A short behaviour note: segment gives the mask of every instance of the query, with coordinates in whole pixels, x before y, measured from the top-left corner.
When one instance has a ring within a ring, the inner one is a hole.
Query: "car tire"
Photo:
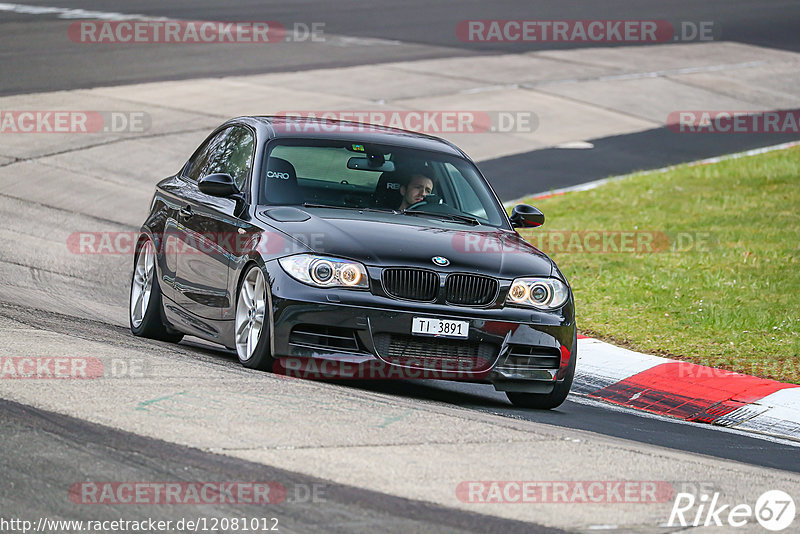
[[[562,404],[566,399],[569,393],[574,377],[577,358],[577,336],[576,336],[566,376],[563,381],[556,383],[553,391],[547,394],[542,394],[518,392],[506,392],[506,396],[515,407],[547,410],[556,408]]]
[[[239,284],[236,302],[234,340],[239,361],[245,367],[264,371],[272,369],[275,361],[271,354],[269,308],[267,294],[268,290],[262,269],[256,265],[252,265],[246,271]]]
[[[156,255],[154,245],[150,239],[144,239],[138,245],[134,259],[134,269],[131,279],[131,287],[129,301],[129,319],[131,332],[136,336],[177,343],[183,338],[183,334],[172,330],[165,325],[162,318],[162,297],[155,264]]]

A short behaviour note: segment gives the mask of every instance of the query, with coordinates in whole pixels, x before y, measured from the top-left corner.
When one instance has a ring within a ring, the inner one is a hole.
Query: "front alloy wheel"
[[[267,289],[263,272],[259,266],[252,266],[245,275],[241,283],[238,294],[235,321],[235,337],[236,349],[239,360],[245,367],[264,370],[269,370],[273,363],[269,348],[269,323],[267,313]]]
[[[566,399],[570,391],[573,381],[575,373],[577,358],[577,329],[576,331],[573,343],[573,348],[568,366],[566,375],[563,381],[556,383],[552,392],[548,394],[541,394],[518,392],[506,392],[506,395],[511,403],[517,407],[539,409],[554,409],[561,405]]]

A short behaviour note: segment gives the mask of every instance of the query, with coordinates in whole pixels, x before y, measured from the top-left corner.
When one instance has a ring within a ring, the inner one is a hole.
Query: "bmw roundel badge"
[[[447,266],[451,263],[450,262],[447,258],[440,256],[436,256],[432,258],[433,263],[439,266]]]

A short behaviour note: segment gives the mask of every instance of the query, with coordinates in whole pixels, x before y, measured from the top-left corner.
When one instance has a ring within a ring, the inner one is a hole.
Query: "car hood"
[[[552,276],[553,264],[545,254],[522,239],[518,233],[487,226],[475,227],[432,219],[398,214],[368,213],[369,219],[353,218],[350,213],[330,213],[334,210],[326,210],[326,215],[316,215],[313,210],[296,210],[308,215],[307,220],[277,221],[262,212],[257,217],[316,253],[352,259],[374,266],[411,266],[444,271],[473,272],[507,278],[522,276]],[[446,258],[450,264],[439,268],[432,259],[439,256]]]

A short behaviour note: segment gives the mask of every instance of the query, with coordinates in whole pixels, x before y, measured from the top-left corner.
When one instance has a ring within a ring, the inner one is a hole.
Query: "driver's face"
[[[425,196],[432,194],[433,188],[433,182],[430,178],[420,175],[415,175],[407,186],[401,188],[401,193],[403,193],[403,208],[405,208],[423,200]]]

